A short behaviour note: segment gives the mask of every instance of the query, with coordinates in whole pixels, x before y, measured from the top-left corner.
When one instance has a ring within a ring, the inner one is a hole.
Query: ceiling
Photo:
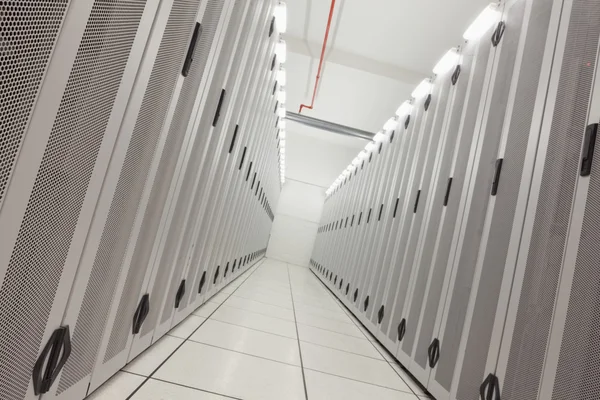
[[[359,0],[337,0],[321,78],[313,110],[303,110],[304,114],[376,133],[403,101],[409,98],[411,92],[420,81],[431,74],[431,68],[448,49],[461,43],[461,36],[465,28],[491,0]],[[287,109],[296,113],[301,103],[310,104],[321,48],[331,4],[331,0],[287,0],[288,28],[285,37],[288,49],[287,66]],[[322,187],[325,178],[330,182],[349,164],[355,154],[365,146],[366,141],[346,137],[288,122],[288,155],[286,160],[288,173],[302,171],[302,180]],[[325,154],[318,152],[308,155],[305,150],[311,146],[331,149]],[[293,151],[293,143],[302,143],[303,151]],[[345,155],[333,157],[331,153],[336,151]]]

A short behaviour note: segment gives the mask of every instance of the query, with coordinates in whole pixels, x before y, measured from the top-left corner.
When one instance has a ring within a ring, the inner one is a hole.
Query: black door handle
[[[480,387],[480,400],[500,400],[499,380],[497,376],[491,373],[490,373],[483,382]]]
[[[381,324],[382,321],[384,316],[384,305],[382,305],[379,310],[378,313],[378,324]]]
[[[200,23],[196,23],[189,45],[188,49],[182,70],[182,76],[187,77],[189,73],[193,59],[195,49],[198,38],[201,33],[202,29]]]
[[[204,285],[205,284],[206,276],[206,271],[204,271],[201,277],[199,284],[198,293],[201,293]],[[235,264],[234,262],[234,266],[235,268]]]
[[[429,363],[430,368],[434,368],[439,360],[440,354],[439,347],[440,343],[438,338],[437,340],[437,338],[433,340],[428,349]]]
[[[598,128],[598,124],[592,124],[587,127],[584,139],[580,176],[588,176],[591,174],[591,170],[593,159],[596,139]]]
[[[186,279],[182,280],[176,293],[175,304],[175,308],[179,308],[180,303],[185,293],[185,287]]]
[[[364,310],[365,312],[368,308],[369,302],[369,296],[367,296],[364,301],[363,306],[364,306]]]
[[[32,373],[34,392],[37,395],[47,393],[70,356],[72,348],[71,346],[69,326],[62,326],[54,331],[35,364]],[[45,370],[42,370],[45,364],[46,366]]]
[[[405,335],[406,329],[406,320],[404,317],[400,322],[398,326],[398,340],[401,341],[402,341]]]
[[[149,312],[149,294],[144,294],[140,301],[136,310],[133,317],[132,334],[137,334],[139,333],[144,322]]]

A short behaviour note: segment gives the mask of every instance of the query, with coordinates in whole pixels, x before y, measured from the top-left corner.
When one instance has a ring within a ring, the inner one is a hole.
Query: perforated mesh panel
[[[136,243],[136,252],[125,281],[125,287],[132,289],[123,291],[119,304],[113,330],[110,337],[104,361],[108,361],[125,349],[131,329],[131,318],[139,300],[139,297],[146,272],[150,255],[149,253],[152,249],[153,239],[152,243],[148,243],[146,249],[141,249],[137,246],[143,246],[139,241]],[[211,3],[210,1],[202,19],[202,32],[197,42],[192,69],[200,65],[206,66],[207,61],[216,28],[210,28],[217,23],[209,24],[214,19],[218,20],[218,15],[210,15]],[[178,12],[179,17],[171,16],[174,20],[169,20],[170,30],[177,32],[181,24],[180,19],[184,16]],[[140,235],[148,235],[156,233],[157,226],[154,232],[144,232],[152,222],[148,220],[148,211],[146,211]],[[150,310],[158,309],[154,305],[158,304],[159,298],[150,293]],[[187,52],[187,39],[191,34],[191,27],[185,32],[186,40],[185,44]],[[137,218],[141,217],[142,210],[136,210]],[[146,263],[138,261],[141,256],[145,257]],[[168,51],[169,44],[165,43],[165,51]],[[149,321],[145,320],[143,326],[149,325]],[[163,156],[159,169],[165,161]],[[168,150],[166,144],[162,154]],[[140,255],[140,251],[144,251],[148,254]],[[155,223],[158,224],[159,217],[157,215]],[[162,129],[163,120],[159,129]],[[165,54],[166,59],[170,56]],[[186,80],[190,79],[189,74]],[[147,205],[150,207],[152,203]]]
[[[465,180],[470,151],[475,134],[474,132],[483,96],[484,82],[486,74],[491,46],[484,35],[477,55],[469,94],[463,117],[463,126],[460,140],[457,145],[456,162],[453,177],[452,190],[450,194],[444,217],[439,231],[436,235],[437,251],[433,260],[429,291],[426,299],[416,351],[413,356],[415,361],[424,369],[427,364],[427,349],[431,342],[439,304],[451,246],[452,238],[458,216],[459,203]],[[468,75],[464,75],[459,79],[466,79]]]
[[[33,2],[22,0],[5,0],[0,3],[0,74],[1,78],[0,83],[0,209],[4,198],[4,194],[17,157],[36,98],[62,23],[69,0],[42,0]]]
[[[407,321],[405,335],[402,342],[402,348],[405,354],[412,355],[412,351],[417,332],[417,328],[422,306],[424,305],[423,299],[430,270],[432,256],[443,207],[443,201],[445,194],[457,137],[461,121],[461,116],[469,82],[469,78],[472,71],[474,45],[466,43],[461,68],[461,75],[456,85],[456,94],[448,122],[446,143],[440,163],[439,177],[433,192],[431,201],[433,202],[427,224],[425,236],[425,242],[420,260],[415,261],[418,272],[412,296],[412,301],[409,313],[405,317]]]
[[[178,121],[178,113],[181,118],[190,101],[194,101],[197,89],[196,79],[200,79],[207,64],[212,40],[205,40],[201,37],[195,52],[195,56],[190,71],[190,75],[185,81],[177,104],[175,113],[161,157],[158,171],[153,183],[153,187],[145,213],[141,231],[136,244],[136,249],[132,262],[133,268],[146,268],[150,263],[150,259],[160,220],[174,175],[175,169],[182,147],[188,120]],[[223,6],[224,0],[213,0],[207,5],[202,24],[204,28],[201,36],[213,38]],[[168,269],[160,268],[156,277],[154,286],[150,292],[157,301],[161,301],[165,293],[168,274]],[[153,331],[161,311],[159,307],[151,307],[150,311],[141,331],[141,337]],[[200,47],[207,44],[207,47]]]
[[[502,392],[503,399],[510,400],[537,398],[562,262],[574,191],[579,169],[581,143],[586,124],[588,105],[598,44],[600,11],[595,0],[574,2],[567,38],[556,102],[554,111],[541,187],[529,249],[523,249],[528,252],[527,261],[508,361],[507,370]],[[596,399],[598,392],[597,365],[592,363],[598,353],[588,355],[583,364],[569,363],[578,360],[584,350],[575,350],[576,346],[586,345],[597,346],[597,339],[590,340],[581,322],[597,323],[597,320],[580,320],[586,311],[594,313],[595,297],[582,298],[585,290],[597,296],[597,287],[592,288],[597,272],[598,264],[587,264],[594,259],[587,257],[596,245],[593,238],[585,238],[578,259],[575,291],[582,290],[571,299],[570,321],[578,321],[567,327],[567,339],[571,344],[563,343],[560,370],[565,376],[557,375],[555,399]],[[587,239],[592,247],[584,247]],[[594,273],[585,275],[586,268]],[[592,217],[589,207],[587,217]],[[573,306],[580,307],[574,311]]]
[[[188,166],[183,179],[181,191],[174,214],[173,220],[161,262],[161,268],[172,266],[174,270],[173,277],[167,293],[167,298],[161,316],[161,324],[167,321],[174,311],[173,303],[180,279],[186,279],[181,274],[187,260],[190,243],[193,234],[194,224],[187,222],[195,221],[201,204],[197,196],[204,191],[202,185],[198,185],[196,193],[193,192],[194,182],[202,170],[202,162],[204,158],[204,152],[207,141],[202,136],[194,141]],[[244,4],[237,4],[234,9],[231,19],[228,25],[232,27],[238,27],[244,14]],[[208,106],[199,127],[203,128],[205,123],[212,123],[214,115],[212,113],[213,108]],[[197,288],[186,291],[180,302],[179,310],[184,309],[187,305],[192,293],[197,293]],[[225,96],[222,105],[221,113],[223,116],[232,97]],[[189,273],[186,282],[193,282],[193,278]],[[230,84],[225,88],[228,94],[232,89]],[[186,221],[186,211],[191,207],[189,216]],[[241,56],[241,51],[237,51],[235,56]],[[251,20],[247,18],[245,22],[247,26]],[[215,103],[207,102],[215,107]],[[238,65],[234,62],[234,69]],[[181,246],[178,253],[177,247]],[[185,229],[185,235],[182,234]]]
[[[521,180],[532,120],[545,46],[553,3],[553,0],[541,0],[533,2],[532,13],[527,32],[524,53],[508,135],[501,176],[495,203],[473,316],[471,322],[457,396],[461,400],[477,400],[479,388],[485,377],[485,368],[504,270],[507,253]],[[546,85],[547,81],[540,84]],[[516,222],[522,225],[522,221]]]
[[[66,365],[58,389],[59,393],[67,389],[92,372],[119,277],[123,267],[123,259],[144,185],[170,99],[180,71],[199,0],[176,0],[169,18],[126,155],[103,232],[74,330],[72,340],[73,352]],[[137,298],[140,291],[133,292],[126,289],[128,295]],[[131,331],[129,323],[124,327],[127,332]]]
[[[153,292],[159,289],[162,293],[166,291],[167,297],[161,314],[160,323],[166,322],[173,314],[176,291],[180,283],[181,273],[185,263],[175,263],[175,253],[180,240],[180,233],[184,228],[186,221],[186,213],[188,204],[192,196],[192,182],[186,181],[179,197],[177,205],[163,254]],[[185,132],[202,76],[203,68],[192,65],[190,75],[184,84],[171,130]],[[243,15],[244,5],[239,3],[234,6],[232,18],[229,22],[229,26],[238,28]],[[213,12],[217,15],[221,13],[223,3],[215,1],[213,5]],[[224,113],[231,98],[223,98],[221,113]],[[214,117],[213,108],[207,107],[203,113],[207,116]],[[169,288],[165,285],[172,270],[173,277]],[[189,170],[194,177],[199,171],[192,166]],[[158,282],[161,275],[165,278],[163,282]],[[191,157],[198,156],[201,154],[193,153]]]
[[[121,79],[145,4],[144,0],[115,1],[95,1],[80,45],[42,161],[11,258],[7,273],[0,292],[0,349],[2,360],[0,398],[19,399],[24,396],[61,276],[88,185]]]
[[[481,150],[480,162],[477,169],[470,208],[467,212],[464,239],[458,263],[455,284],[451,290],[450,305],[442,343],[441,355],[435,376],[436,381],[446,389],[450,389],[466,314],[480,242],[481,235],[489,202],[490,194],[498,148],[501,136],[510,86],[512,78],[526,2],[519,1],[507,11],[506,20],[506,31],[503,40],[498,67],[495,86],[492,94],[491,107],[488,116],[486,129]]]

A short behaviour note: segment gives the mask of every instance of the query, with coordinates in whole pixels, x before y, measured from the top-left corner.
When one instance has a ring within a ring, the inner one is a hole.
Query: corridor
[[[294,400],[343,400],[373,399],[384,400],[419,400],[428,398],[391,357],[348,313],[308,269],[276,261],[265,259],[232,282],[90,396],[91,400],[127,399],[142,400],[215,400],[219,399]]]

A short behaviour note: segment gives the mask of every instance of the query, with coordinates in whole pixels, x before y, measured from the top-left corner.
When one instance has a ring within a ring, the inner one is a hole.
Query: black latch
[[[494,196],[497,194],[498,188],[501,172],[503,161],[501,158],[496,160],[495,167],[495,172],[493,182],[492,184],[491,195]]]
[[[345,293],[347,296],[349,292],[349,283],[347,283]]]
[[[483,382],[480,387],[480,400],[500,400],[500,395],[499,380],[497,376],[491,373],[490,373]]]
[[[364,301],[363,305],[363,309],[365,312],[368,308],[369,302],[369,296],[367,296]]]
[[[219,274],[220,269],[220,265],[219,267],[218,265],[214,275],[213,280],[213,285],[216,284]]]
[[[584,140],[580,176],[589,176],[591,173],[592,164],[593,160],[595,145],[598,128],[598,123],[589,125],[586,129]]]
[[[199,284],[198,293],[201,293],[206,280],[206,271],[204,271],[201,277]],[[234,266],[235,268],[235,265]]]
[[[150,308],[149,299],[149,294],[144,294],[142,297],[134,314],[132,328],[132,334],[134,335],[139,333],[144,322],[149,312],[149,306]]]
[[[239,127],[240,126],[236,124],[233,134],[233,135],[229,150],[229,153],[230,155],[234,147],[238,132]]]
[[[381,204],[380,207],[378,218],[378,221],[382,220],[381,219],[383,209],[384,205],[385,204]]]
[[[335,275],[334,281],[334,285],[338,284],[337,283],[337,275]]]
[[[399,202],[399,198],[397,198],[395,203],[393,215],[393,218],[397,217],[396,216],[397,211]]]
[[[276,64],[276,55],[274,55],[272,61],[270,70],[273,71],[274,68]]]
[[[186,279],[182,280],[176,293],[175,304],[175,308],[179,308],[180,303],[185,293],[185,285]]]
[[[491,40],[494,47],[496,47],[500,42],[503,36],[506,26],[505,22],[504,21],[500,21],[497,27],[492,36]]]
[[[448,180],[446,194],[445,192],[444,202],[443,206],[447,206],[449,199],[451,188],[453,179],[451,176]]]
[[[192,63],[197,40],[202,30],[200,23],[196,23],[189,45],[188,49],[182,70],[182,75],[187,78]]]
[[[410,123],[411,117],[410,119],[410,115],[409,114],[405,120],[404,126],[406,130],[407,129]]]
[[[224,271],[224,277],[223,275],[224,279],[227,275],[229,270],[229,261],[226,265],[226,267]]]
[[[397,329],[398,333],[398,340],[401,341],[402,341],[405,335],[406,329],[406,320],[404,317],[400,322]]]
[[[35,364],[32,372],[32,376],[34,392],[37,395],[48,392],[62,369],[66,363],[71,353],[71,346],[69,326],[62,326],[54,331]]]
[[[382,321],[384,316],[384,305],[382,305],[379,310],[378,313],[378,324],[381,324]]]
[[[340,291],[343,285],[343,279],[340,279],[339,287]]]
[[[433,340],[428,349],[428,355],[429,367],[434,368],[439,360],[440,355],[440,351],[439,347],[440,345],[439,338],[438,340],[437,338]]]
[[[356,302],[358,297],[358,289],[355,289],[354,296],[353,296],[354,298],[354,302]]]
[[[244,147],[244,148],[240,162],[238,169],[239,170],[241,170],[243,165],[247,149],[247,147]]]
[[[221,110],[224,100],[226,94],[226,90],[222,89],[218,103],[213,120],[212,126],[215,128],[217,124],[220,117],[220,114]]]
[[[269,29],[269,37],[271,37],[274,31],[275,27],[275,22],[276,20],[274,16],[271,21],[271,23]]]
[[[429,93],[425,101],[424,106],[425,111],[427,111],[431,103],[432,97],[431,93],[430,95]]]
[[[421,192],[421,190],[418,190],[416,197],[414,206],[413,213],[416,213],[418,208],[419,201]]]
[[[456,85],[457,82],[459,78],[461,71],[461,66],[459,65],[457,65],[454,72],[453,73],[451,79],[452,85]]]

